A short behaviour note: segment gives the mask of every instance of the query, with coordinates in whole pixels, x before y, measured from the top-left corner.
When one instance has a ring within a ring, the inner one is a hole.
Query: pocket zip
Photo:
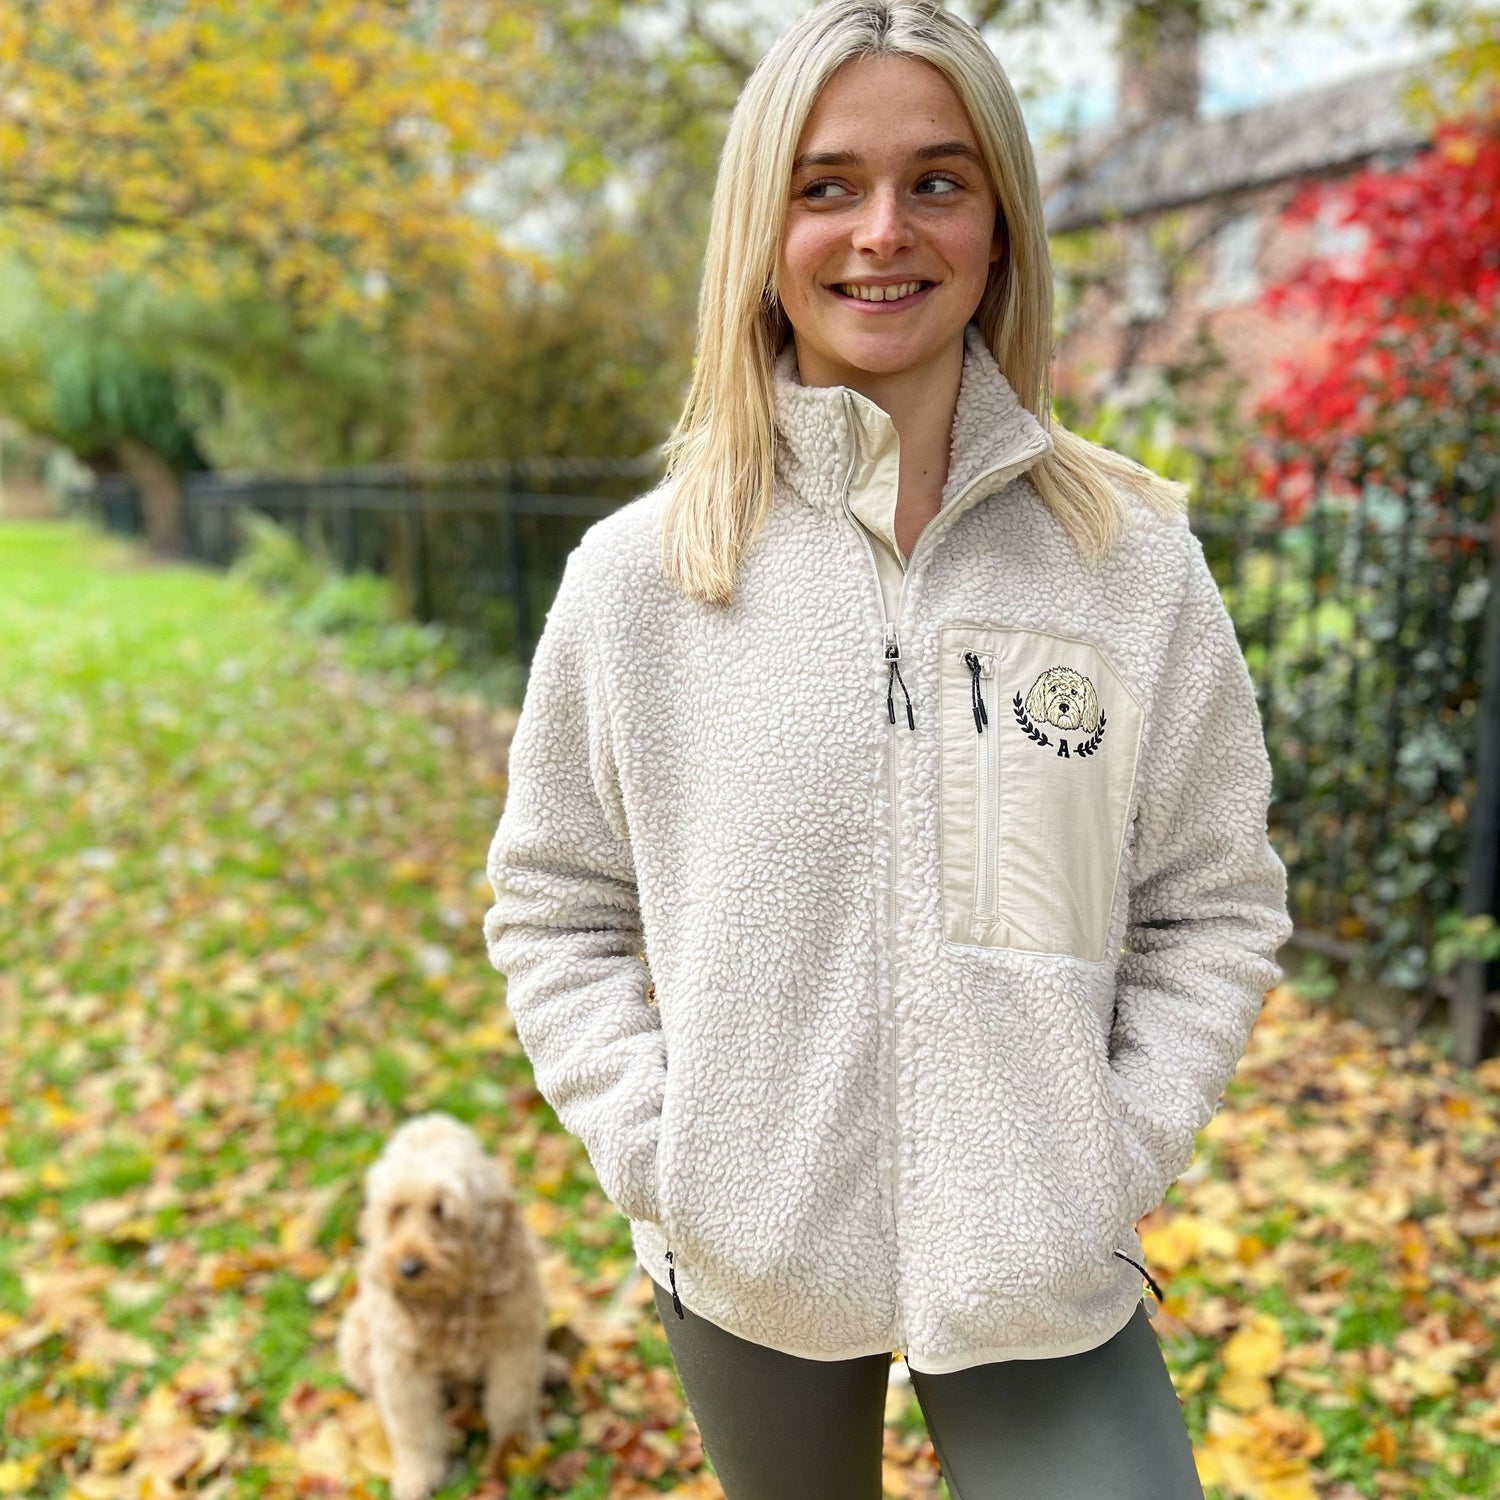
[[[993,729],[995,657],[988,653],[978,653],[965,649],[961,655],[971,675],[971,700],[977,736],[975,876],[973,904],[976,914],[986,917],[994,916],[998,875],[998,739]],[[988,739],[984,737],[986,728],[992,729]]]
[[[1139,1271],[1144,1278],[1150,1285],[1159,1307],[1164,1305],[1164,1296],[1157,1282],[1146,1268],[1118,1250],[1114,1250],[1113,1254],[1126,1261]]]
[[[665,1258],[668,1263],[670,1287],[674,1308],[679,1319],[684,1319],[685,1317],[676,1287],[673,1251],[669,1247],[665,1253]]]

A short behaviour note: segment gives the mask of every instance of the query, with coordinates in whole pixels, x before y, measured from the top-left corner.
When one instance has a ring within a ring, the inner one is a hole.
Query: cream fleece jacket
[[[743,1337],[804,1357],[834,1359],[898,1349],[921,1372],[1079,1352],[1124,1327],[1143,1291],[1137,1221],[1185,1169],[1243,1050],[1289,934],[1285,869],[1266,836],[1271,773],[1249,672],[1197,537],[1125,494],[1133,526],[1104,564],[1088,569],[1025,475],[1052,439],[1019,402],[974,327],[969,327],[942,507],[883,589],[875,541],[855,517],[894,514],[893,424],[876,405],[846,387],[803,387],[790,345],[776,365],[777,501],[723,610],[686,599],[661,576],[657,547],[665,484],[593,524],[570,556],[535,653],[486,868],[495,894],[483,931],[539,1089],[587,1149],[602,1189],[626,1217],[640,1264],[696,1313]]]

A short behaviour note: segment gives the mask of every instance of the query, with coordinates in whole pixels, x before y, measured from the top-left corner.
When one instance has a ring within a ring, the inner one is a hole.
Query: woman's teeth
[[[893,286],[864,286],[852,284],[837,284],[836,289],[846,296],[857,297],[862,300],[879,301],[897,300],[915,293],[929,283],[922,281],[911,281]]]

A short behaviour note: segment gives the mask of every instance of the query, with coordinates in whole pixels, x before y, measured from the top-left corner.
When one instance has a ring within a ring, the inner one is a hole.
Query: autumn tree
[[[1308,221],[1326,202],[1334,223],[1358,226],[1364,246],[1352,255],[1312,258],[1262,294],[1272,312],[1295,306],[1309,308],[1325,331],[1318,354],[1283,366],[1279,383],[1259,404],[1264,490],[1277,497],[1289,519],[1301,513],[1317,484],[1348,492],[1373,479],[1404,493],[1414,487],[1443,496],[1450,511],[1490,506],[1500,474],[1500,168],[1500,11],[1472,15],[1467,37],[1448,63],[1459,66],[1456,113],[1434,123],[1432,144],[1399,170],[1367,170],[1335,184],[1309,182],[1283,211],[1289,220]]]
[[[195,297],[204,307],[271,300],[298,331],[341,317],[377,334],[409,316],[431,292],[538,258],[507,244],[493,225],[467,210],[466,199],[480,175],[508,150],[524,120],[515,99],[517,75],[540,67],[533,43],[540,6],[497,0],[431,0],[419,6],[384,0],[330,0],[288,7],[265,0],[113,0],[22,0],[7,6],[0,24],[0,249],[33,269],[39,294],[61,308],[86,306],[106,276],[132,278],[170,298]],[[173,519],[158,506],[153,539],[170,547]],[[151,431],[128,434],[149,448]]]

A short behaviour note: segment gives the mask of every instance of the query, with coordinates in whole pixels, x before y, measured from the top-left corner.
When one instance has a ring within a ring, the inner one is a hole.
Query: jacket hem
[[[1102,1335],[1085,1337],[1060,1343],[1032,1346],[1026,1345],[988,1346],[954,1355],[940,1361],[907,1355],[907,1365],[913,1375],[933,1375],[951,1373],[982,1364],[1026,1360],[1061,1358],[1085,1352],[1102,1345],[1119,1334],[1129,1323],[1141,1301],[1141,1295],[1137,1293],[1119,1324]]]
[[[1042,1345],[985,1345],[941,1358],[925,1358],[919,1351],[903,1350],[898,1343],[850,1346],[832,1351],[816,1350],[782,1342],[771,1347],[792,1357],[823,1362],[896,1354],[918,1375],[951,1373],[978,1365],[1016,1360],[1060,1358],[1087,1351],[1108,1342],[1127,1326],[1144,1294],[1135,1286],[1120,1318],[1102,1334],[1086,1335],[1076,1339]],[[729,1323],[694,1306],[679,1287],[678,1296],[684,1308],[697,1317],[746,1342],[763,1344]],[[644,1272],[668,1299],[672,1295],[670,1285],[648,1266],[640,1245],[635,1244],[636,1260]],[[661,1232],[661,1226],[653,1221],[631,1221],[633,1227]]]
[[[894,1346],[855,1347],[830,1353],[805,1349],[778,1343],[776,1351],[797,1358],[822,1362],[831,1362],[880,1355],[889,1356],[894,1352]],[[759,1342],[748,1339],[745,1334],[683,1300],[683,1307],[701,1320],[712,1324],[723,1331],[748,1342]],[[671,1294],[670,1288],[643,1266],[648,1277],[670,1298]]]

